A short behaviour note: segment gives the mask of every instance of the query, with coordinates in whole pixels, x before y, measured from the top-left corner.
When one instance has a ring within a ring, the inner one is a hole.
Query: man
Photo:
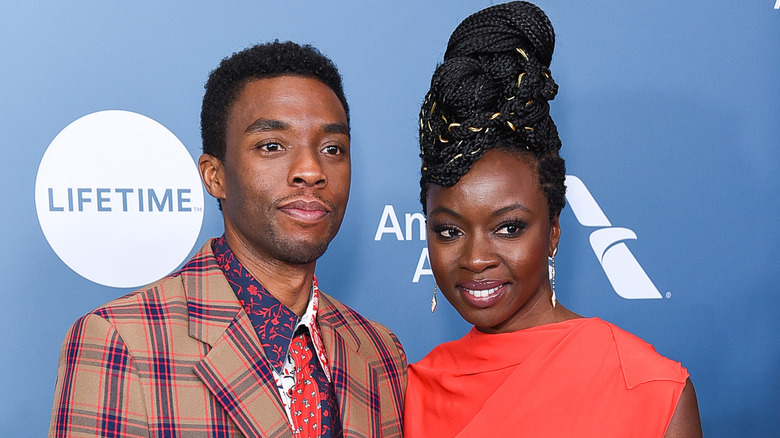
[[[338,230],[346,207],[350,182],[350,138],[348,110],[339,75],[333,63],[310,46],[275,42],[250,48],[223,60],[207,81],[201,116],[204,155],[198,160],[201,177],[208,192],[217,199],[224,217],[225,235],[210,241],[179,271],[146,288],[117,299],[77,320],[63,344],[49,436],[203,437],[390,437],[401,436],[402,401],[406,380],[406,357],[396,337],[383,326],[369,321],[318,289],[314,266]]]

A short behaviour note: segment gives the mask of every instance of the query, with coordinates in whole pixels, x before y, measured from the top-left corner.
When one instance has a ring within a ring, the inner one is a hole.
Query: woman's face
[[[557,246],[560,235],[558,217],[550,221],[546,197],[539,185],[537,172],[531,157],[499,149],[489,149],[453,187],[433,185],[428,189],[427,206],[428,245],[431,264],[437,283],[446,297],[464,319],[486,333],[511,332],[543,323],[552,310],[547,260]]]

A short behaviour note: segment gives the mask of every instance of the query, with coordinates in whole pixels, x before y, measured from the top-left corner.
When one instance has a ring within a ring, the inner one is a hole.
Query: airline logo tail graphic
[[[577,219],[583,226],[600,228],[592,232],[589,239],[592,248],[615,292],[624,299],[656,299],[663,297],[655,286],[624,242],[626,240],[637,240],[636,234],[630,229],[618,227],[613,227],[608,219],[584,184],[577,176],[567,175],[566,180],[567,191],[566,197]]]

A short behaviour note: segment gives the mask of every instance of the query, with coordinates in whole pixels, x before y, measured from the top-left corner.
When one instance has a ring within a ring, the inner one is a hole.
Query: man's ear
[[[220,159],[208,154],[202,154],[199,158],[198,165],[201,178],[205,187],[209,194],[217,199],[222,200],[226,199],[226,194],[224,184],[224,168]]]

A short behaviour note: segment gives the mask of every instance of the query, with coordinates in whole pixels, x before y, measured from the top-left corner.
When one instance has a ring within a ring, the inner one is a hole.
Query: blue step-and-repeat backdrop
[[[429,304],[433,287],[418,196],[417,113],[435,66],[441,61],[448,36],[462,18],[492,3],[484,0],[281,2],[239,0],[230,2],[5,2],[0,13],[0,116],[2,234],[0,304],[0,437],[44,436],[48,427],[60,345],[71,322],[91,309],[174,270],[209,238],[221,234],[221,216],[213,199],[202,190],[193,160],[200,154],[199,116],[204,80],[221,58],[254,43],[277,39],[314,44],[338,63],[352,109],[353,185],[347,216],[339,234],[317,267],[321,287],[355,309],[395,330],[413,362],[441,342],[461,337],[469,328],[446,302],[431,315]],[[538,0],[557,28],[557,44],[552,70],[561,90],[551,109],[560,130],[568,169],[568,205],[562,215],[563,237],[556,261],[559,300],[581,315],[602,317],[640,336],[690,370],[697,392],[706,437],[773,436],[780,434],[780,267],[780,0],[662,0],[641,2]]]

